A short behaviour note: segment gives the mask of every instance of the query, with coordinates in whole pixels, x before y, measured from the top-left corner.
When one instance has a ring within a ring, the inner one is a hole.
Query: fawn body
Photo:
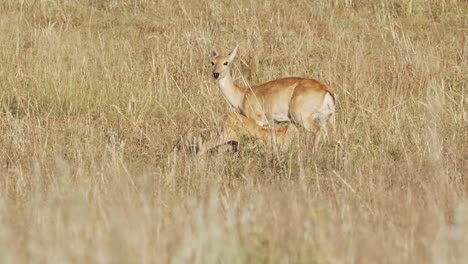
[[[219,136],[214,139],[202,144],[198,153],[203,154],[211,150],[227,144],[233,143],[240,144],[243,137],[250,137],[258,140],[264,145],[272,147],[277,147],[281,150],[286,150],[290,145],[295,136],[298,134],[297,128],[291,124],[276,128],[264,127],[259,126],[254,120],[237,113],[233,112],[223,116],[222,121],[219,127]]]

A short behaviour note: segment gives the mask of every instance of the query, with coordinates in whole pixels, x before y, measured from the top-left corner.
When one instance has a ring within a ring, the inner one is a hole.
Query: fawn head
[[[229,67],[237,53],[238,46],[236,46],[232,52],[227,56],[223,56],[218,53],[217,51],[213,50],[211,54],[211,61],[213,77],[216,79],[221,79],[225,77],[229,72]]]

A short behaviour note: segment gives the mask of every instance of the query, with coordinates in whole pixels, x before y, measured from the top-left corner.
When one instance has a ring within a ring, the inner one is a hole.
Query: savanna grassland
[[[28,1],[2,0],[0,8],[0,263],[468,263],[468,3],[461,0],[436,0],[258,1],[32,0]],[[285,154],[252,144],[238,153],[218,152],[198,157],[185,148],[185,143],[216,136],[216,120],[230,110],[211,74],[209,52],[215,48],[224,55],[237,44],[240,50],[233,64],[233,75],[240,84],[255,84],[282,77],[299,76],[317,79],[334,88],[338,96],[335,132],[314,154],[303,134]]]

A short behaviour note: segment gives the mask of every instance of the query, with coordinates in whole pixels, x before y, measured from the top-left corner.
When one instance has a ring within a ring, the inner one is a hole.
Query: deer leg
[[[229,136],[230,135],[222,131],[222,134],[217,138],[208,141],[202,144],[198,153],[198,155],[202,155],[212,150],[227,144],[231,144],[232,148],[236,148],[236,145],[231,143],[240,141],[235,137]]]

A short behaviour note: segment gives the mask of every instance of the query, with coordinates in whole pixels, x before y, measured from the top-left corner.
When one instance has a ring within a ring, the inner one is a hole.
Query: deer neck
[[[244,97],[244,90],[235,84],[234,83],[230,73],[228,73],[225,77],[219,80],[219,86],[223,94],[226,99],[231,105],[237,109],[241,109],[242,102]]]

